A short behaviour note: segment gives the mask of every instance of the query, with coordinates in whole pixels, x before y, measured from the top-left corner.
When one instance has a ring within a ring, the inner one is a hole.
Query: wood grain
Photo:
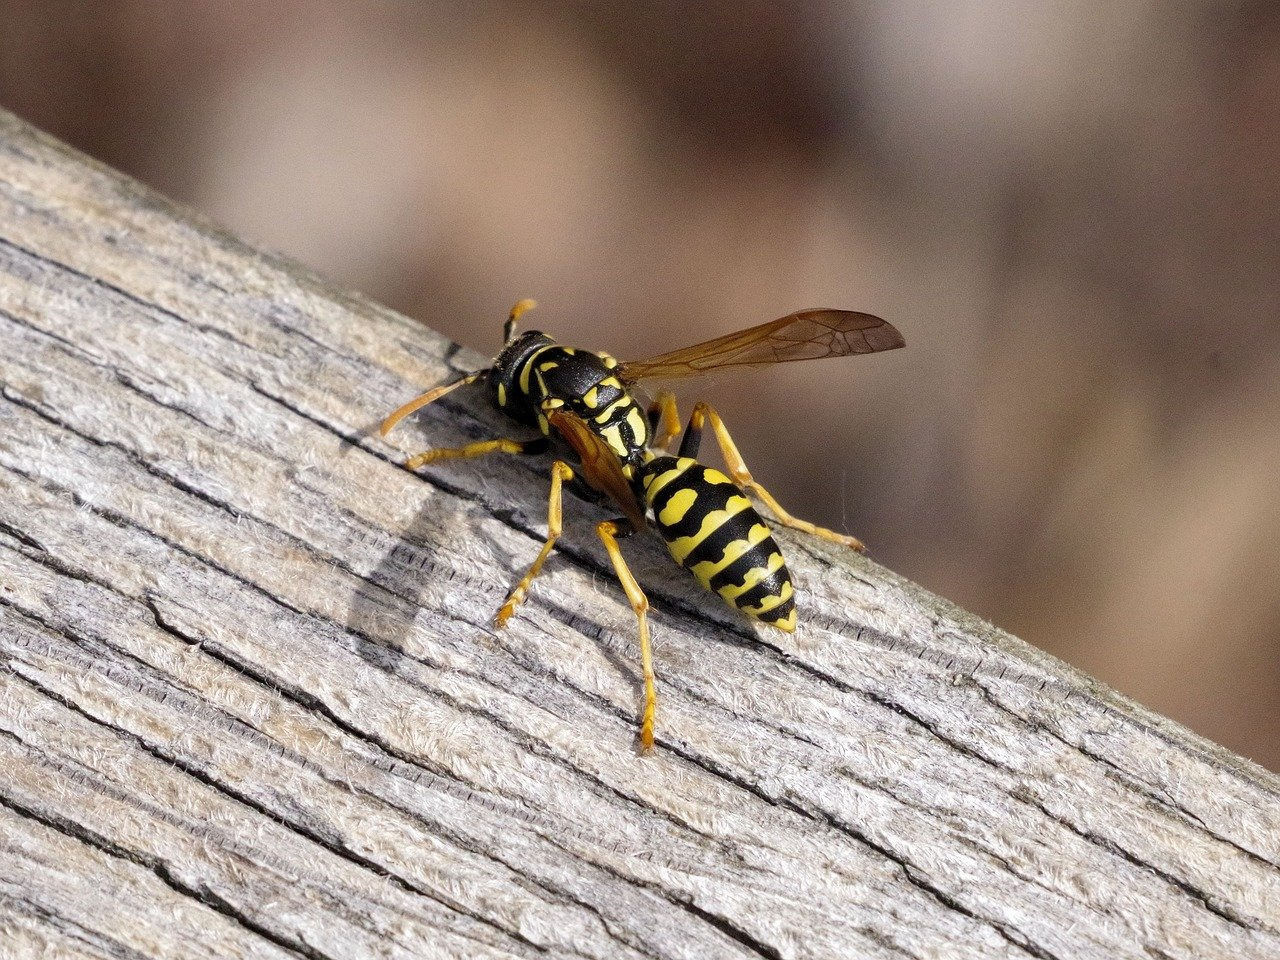
[[[632,615],[590,530],[601,510],[569,496],[563,545],[505,631],[489,619],[542,540],[549,460],[504,457],[407,473],[405,454],[507,431],[479,394],[455,393],[382,442],[371,428],[413,393],[484,362],[408,320],[251,248],[4,114],[0,118],[0,922],[4,957],[812,957],[1263,958],[1280,956],[1280,780],[863,558],[783,532],[801,598],[801,625],[794,639],[755,628],[701,593],[651,537],[624,546],[652,602],[660,697],[657,753],[635,755],[640,686]]]

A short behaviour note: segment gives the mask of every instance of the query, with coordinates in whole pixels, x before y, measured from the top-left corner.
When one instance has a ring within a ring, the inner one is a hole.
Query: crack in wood
[[[11,917],[20,913],[35,919],[87,949],[99,951],[115,960],[149,960],[148,956],[134,949],[121,941],[102,932],[86,926],[33,899],[11,895],[0,889],[0,934],[10,938],[15,937],[15,931],[5,921],[6,913]],[[16,814],[12,808],[4,804],[4,799],[0,795],[0,804]]]
[[[326,837],[322,833],[267,807],[247,794],[207,774],[178,753],[166,750],[129,731],[94,716],[82,707],[24,675],[21,680],[46,697],[95,724],[135,744],[144,753],[179,770],[188,776],[262,816],[274,820],[309,841],[362,869],[390,881],[408,893],[425,898],[478,922],[543,954],[547,953],[547,948],[528,939],[517,930],[508,927],[493,919],[470,910],[460,903],[444,894],[426,889],[350,848],[335,837]],[[64,632],[64,636],[78,644],[81,640],[73,634]],[[42,623],[48,629],[56,629],[47,624]]]
[[[154,861],[119,846],[109,839],[76,822],[54,814],[46,814],[20,804],[0,790],[0,805],[20,816],[62,833],[110,856],[127,861],[148,870],[173,891],[210,908],[240,926],[292,954],[312,960],[342,960],[321,952],[300,940],[290,938],[271,929],[240,912],[230,902],[208,890],[187,884],[179,878],[162,862]]]

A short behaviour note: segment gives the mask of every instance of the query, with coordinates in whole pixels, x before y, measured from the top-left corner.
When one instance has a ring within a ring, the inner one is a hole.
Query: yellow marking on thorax
[[[647,423],[639,408],[633,405],[627,416],[627,422],[631,427],[633,435],[636,439],[637,443],[643,444],[648,440]]]
[[[506,389],[504,383],[499,382],[498,387],[498,400],[500,406],[506,406]]]
[[[600,424],[606,423],[613,416],[615,411],[620,407],[630,402],[630,398],[624,393],[601,412],[594,417],[595,421]]]
[[[618,365],[618,360],[612,356],[605,353],[601,352],[596,354],[602,361],[607,369],[615,369]]]
[[[629,451],[622,441],[620,430],[620,425],[615,424],[600,430],[600,436],[621,459],[625,459],[628,455]]]
[[[553,370],[559,366],[558,362],[552,361],[538,364],[535,368],[535,375],[538,381],[539,387],[544,395],[548,392],[546,386],[544,373]]]
[[[537,366],[537,358],[548,350],[553,349],[553,345],[548,345],[536,350],[525,363],[521,370],[519,385],[522,392],[527,395],[529,392],[530,383],[529,382],[530,371]]]
[[[583,397],[583,401],[586,406],[593,409],[596,407],[598,400],[598,387],[592,387]]]

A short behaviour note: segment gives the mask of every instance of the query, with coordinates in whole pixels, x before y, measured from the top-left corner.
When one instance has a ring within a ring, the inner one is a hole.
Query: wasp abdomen
[[[673,558],[692,573],[698,581],[749,616],[790,632],[796,621],[793,587],[785,561],[770,531],[737,484],[725,474],[689,458],[656,457],[642,468],[640,477],[646,502]]]

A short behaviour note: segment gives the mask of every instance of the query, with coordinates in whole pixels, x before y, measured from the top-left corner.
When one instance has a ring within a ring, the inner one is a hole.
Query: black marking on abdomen
[[[667,542],[674,557],[710,589],[721,593],[727,602],[751,616],[789,630],[794,628],[792,589],[789,573],[777,544],[757,511],[749,504],[743,491],[728,477],[691,459],[658,457],[644,466],[639,478],[646,490],[657,479],[665,476],[664,485],[646,499],[655,516],[655,525]],[[697,537],[715,513],[727,514],[680,559],[677,542]],[[674,501],[685,509],[672,523],[664,523],[661,515]],[[750,543],[736,556],[730,558],[728,550],[734,543]],[[741,589],[753,574],[761,579],[733,597],[734,588]],[[756,608],[773,598],[775,605],[764,612]]]

